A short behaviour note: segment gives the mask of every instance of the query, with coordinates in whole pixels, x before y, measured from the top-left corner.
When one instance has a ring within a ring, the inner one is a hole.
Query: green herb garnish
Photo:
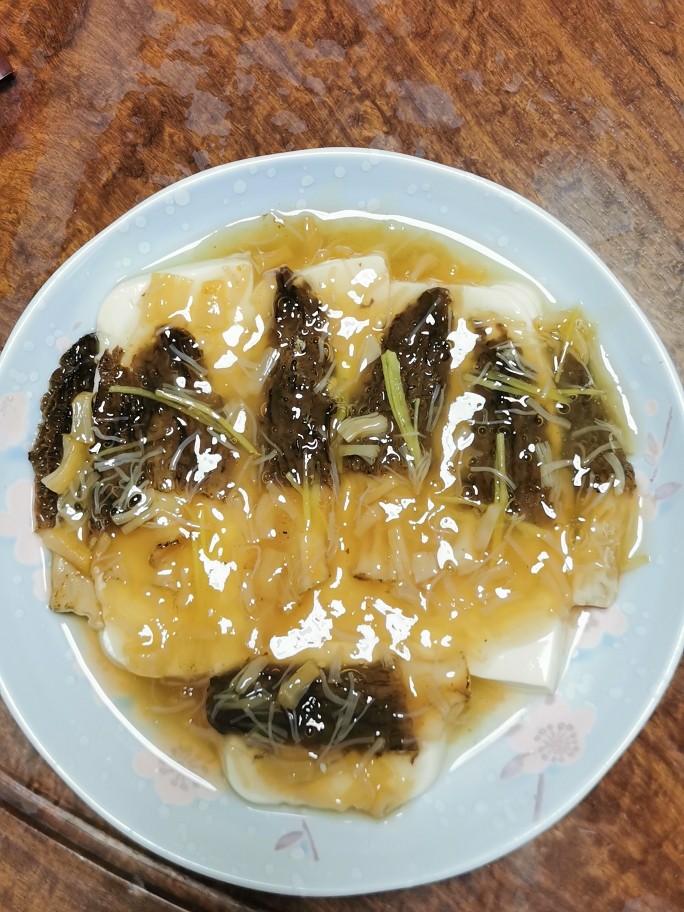
[[[259,452],[247,438],[238,432],[226,418],[205,403],[199,401],[186,393],[162,389],[150,390],[140,387],[113,385],[109,388],[109,392],[127,395],[133,395],[152,400],[159,404],[168,406],[202,424],[210,430],[240,446],[251,455],[258,456]]]
[[[417,426],[412,422],[402,380],[398,357],[396,353],[388,350],[381,355],[381,361],[385,386],[391,410],[399,431],[405,442],[410,456],[417,463],[422,457]]]
[[[465,381],[474,386],[481,386],[485,388],[514,396],[530,395],[536,398],[545,399],[566,404],[575,396],[603,397],[602,390],[579,387],[572,387],[563,389],[553,388],[543,389],[531,383],[511,377],[503,373],[491,369],[483,378],[469,372],[464,377]]]

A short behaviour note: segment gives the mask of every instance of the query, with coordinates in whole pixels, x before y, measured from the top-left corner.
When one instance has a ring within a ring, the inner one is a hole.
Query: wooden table
[[[684,305],[682,301],[684,6],[679,0],[490,0],[237,0],[225,4],[217,0],[3,0],[0,43],[16,71],[15,81],[0,81],[0,343],[44,280],[73,251],[138,201],[181,177],[222,162],[283,150],[320,146],[353,145],[397,150],[443,162],[492,178],[532,199],[573,228],[606,261],[650,316],[679,367],[684,364]],[[310,900],[262,895],[208,881],[174,868],[132,845],[94,816],[37,756],[3,707],[0,711],[0,905],[5,912],[95,910],[378,910],[465,910],[672,912],[684,908],[684,815],[682,746],[684,679],[681,671],[638,740],[583,803],[555,827],[515,854],[461,878],[419,889],[344,900]]]

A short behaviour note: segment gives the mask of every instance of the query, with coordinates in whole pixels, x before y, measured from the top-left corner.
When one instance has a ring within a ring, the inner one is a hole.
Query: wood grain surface
[[[0,80],[0,344],[46,277],[78,247],[137,202],[179,178],[223,162],[288,149],[341,145],[393,149],[467,169],[504,184],[540,204],[576,231],[609,265],[651,318],[681,372],[684,365],[683,249],[684,5],[680,0],[237,0],[0,0],[0,48],[15,70],[15,78]],[[387,910],[677,912],[684,908],[684,767],[682,749],[684,679],[681,670],[643,733],[585,801],[555,827],[512,855],[455,880],[411,890],[334,901],[267,896],[201,879],[143,852],[97,818],[38,756],[0,704],[0,908],[3,912],[97,910],[279,910],[315,912],[383,912]]]

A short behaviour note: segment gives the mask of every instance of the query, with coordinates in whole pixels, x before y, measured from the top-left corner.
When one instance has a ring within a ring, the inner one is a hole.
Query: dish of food
[[[619,574],[638,544],[638,497],[633,469],[625,454],[630,427],[592,327],[578,310],[553,314],[539,288],[431,232],[392,220],[302,214],[269,214],[204,241],[215,257],[170,265],[115,286],[100,309],[96,333],[85,334],[64,353],[42,404],[42,421],[33,447],[35,524],[51,556],[50,603],[55,611],[85,614],[111,660],[144,679],[182,682],[202,706],[183,723],[214,739],[228,779],[238,793],[256,802],[300,804],[385,815],[432,783],[448,740],[480,679],[554,690],[580,607],[609,608],[616,596]]]
[[[26,432],[2,454],[8,465],[7,499],[21,489],[30,524],[30,492],[48,564],[51,616],[38,580],[29,636],[21,606],[10,622],[13,657],[0,656],[4,696],[38,747],[97,809],[147,846],[199,871],[261,888],[312,893],[358,892],[416,883],[467,870],[524,841],[574,804],[637,731],[656,699],[638,688],[636,676],[663,687],[681,650],[681,618],[654,566],[677,548],[666,532],[681,509],[672,451],[681,429],[681,389],[642,317],[612,277],[572,235],[530,204],[477,178],[399,156],[332,150],[243,163],[207,172],[150,199],[90,243],[47,284],[21,322],[3,357],[4,410],[26,407]],[[32,636],[50,661],[73,668],[39,706],[22,687],[17,656],[30,654]],[[20,359],[45,333],[45,308],[61,353],[25,389]],[[663,591],[658,630],[627,622],[653,588]],[[483,832],[454,854],[434,847],[472,818]],[[77,752],[56,735],[59,697],[81,745]],[[341,868],[329,853],[351,826],[364,853],[345,844]],[[10,564],[27,559],[36,540],[16,535]],[[653,637],[648,669],[639,664],[639,637]],[[396,865],[382,861],[386,839],[407,859]],[[634,331],[614,344],[616,316]],[[409,833],[430,833],[419,858]],[[529,814],[522,809],[533,776],[538,784]],[[35,473],[17,455],[30,449]],[[216,847],[236,845],[229,858]]]

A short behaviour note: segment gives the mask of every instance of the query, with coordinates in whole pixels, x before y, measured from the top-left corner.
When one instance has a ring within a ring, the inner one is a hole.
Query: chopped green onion
[[[570,348],[572,343],[567,340],[564,340],[561,352],[554,375],[554,382],[558,382],[561,376],[567,354]]]
[[[302,494],[302,486],[297,480],[293,472],[287,472],[285,477],[291,485],[298,493]]]
[[[259,452],[247,438],[238,432],[226,418],[209,406],[180,391],[173,391],[161,389],[155,390],[148,390],[144,388],[120,385],[111,385],[109,392],[137,396],[150,399],[160,404],[171,407],[204,425],[208,429],[226,437],[233,442],[241,446],[251,455],[258,456]]]
[[[509,501],[509,497],[506,470],[505,435],[500,432],[496,434],[495,453],[495,466],[496,472],[494,480],[494,504],[498,511],[490,539],[494,550],[498,549],[502,541],[505,517]]]
[[[312,484],[307,476],[303,481],[301,487],[301,494],[302,498],[305,534],[309,532],[311,528],[312,521],[311,504]]]
[[[412,459],[417,462],[421,459],[422,454],[417,431],[412,422],[401,376],[399,361],[396,353],[388,350],[381,355],[381,361],[385,386],[392,413]]]
[[[460,496],[452,495],[436,494],[435,499],[438,503],[451,504],[458,506],[481,507],[482,505],[480,501],[473,500]]]
[[[496,504],[501,505],[504,511],[508,505],[508,488],[506,480],[505,434],[501,433],[497,433],[496,437],[495,460],[495,466],[497,473],[494,478],[495,484],[494,500]]]
[[[416,435],[418,435],[418,427],[420,403],[420,398],[415,398],[413,405],[414,410],[413,423],[413,428]]]
[[[516,396],[529,395],[567,404],[572,397],[579,395],[597,397],[603,397],[602,390],[574,387],[564,389],[552,388],[544,389],[529,383],[496,371],[491,370],[483,377],[479,377],[475,374],[469,373],[464,376],[465,381],[475,386],[479,385],[488,389]]]

